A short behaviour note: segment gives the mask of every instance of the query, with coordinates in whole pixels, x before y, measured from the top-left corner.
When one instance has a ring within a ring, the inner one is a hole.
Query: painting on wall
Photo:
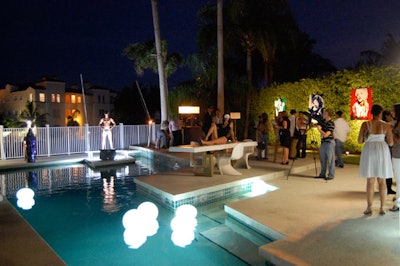
[[[312,119],[311,122],[316,123],[318,122],[316,121],[321,121],[324,108],[324,102],[323,95],[321,94],[311,94],[309,97],[309,105],[308,110],[310,114]]]
[[[370,112],[371,111],[372,103],[372,88],[357,88],[359,89],[355,89],[351,90],[351,96],[350,115],[352,120],[368,120],[372,118],[372,116]]]
[[[286,99],[284,98],[275,98],[274,101],[275,112],[275,116],[278,116],[278,113],[281,111],[286,111]]]

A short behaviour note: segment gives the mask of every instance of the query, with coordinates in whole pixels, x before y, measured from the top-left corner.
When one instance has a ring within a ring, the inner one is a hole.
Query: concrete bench
[[[244,168],[250,168],[248,164],[248,157],[250,153],[246,148],[246,154],[244,151],[245,147],[251,147],[253,151],[257,144],[257,142],[253,141],[246,141],[242,142],[230,142],[225,144],[211,145],[183,145],[170,147],[169,150],[171,152],[181,152],[190,153],[191,165],[194,169],[194,175],[213,176],[214,174],[214,168],[215,162],[213,154],[208,154],[208,152],[222,151],[226,151],[228,149],[234,149],[238,144],[239,146],[238,150],[241,150],[242,156],[237,160],[239,161],[243,160],[243,164],[247,167]],[[196,154],[201,154],[200,163],[194,159]],[[232,160],[230,158],[230,163]]]

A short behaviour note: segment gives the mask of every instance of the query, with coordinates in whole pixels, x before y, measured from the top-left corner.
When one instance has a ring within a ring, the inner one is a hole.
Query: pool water
[[[31,210],[23,210],[17,206],[15,192],[8,196],[9,200],[21,214],[63,260],[68,265],[248,265],[241,260],[202,236],[199,232],[218,226],[221,222],[215,219],[210,219],[206,213],[199,212],[197,216],[198,224],[196,229],[194,242],[184,248],[176,246],[171,240],[172,230],[169,223],[176,214],[153,201],[158,206],[159,213],[158,218],[159,228],[156,234],[147,238],[146,242],[137,249],[130,248],[124,243],[122,217],[128,210],[138,207],[142,202],[152,201],[135,192],[134,176],[139,172],[149,174],[153,172],[137,164],[99,171],[94,171],[81,165],[58,169],[44,169],[33,172],[22,172],[18,173],[21,178],[28,177],[29,184],[35,191],[35,203]],[[59,176],[64,176],[60,184],[56,184]],[[221,205],[221,214],[223,209]]]

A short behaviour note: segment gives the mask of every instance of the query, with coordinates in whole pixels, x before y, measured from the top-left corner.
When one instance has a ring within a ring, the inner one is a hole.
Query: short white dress
[[[370,134],[365,142],[364,146],[362,150],[360,161],[360,177],[371,178],[371,177],[388,178],[393,178],[393,173],[392,162],[389,147],[385,139],[385,134]]]

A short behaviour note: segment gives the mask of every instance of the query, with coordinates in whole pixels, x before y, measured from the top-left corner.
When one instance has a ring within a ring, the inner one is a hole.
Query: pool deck
[[[228,204],[226,209],[244,219],[255,221],[285,237],[259,248],[259,254],[275,265],[400,265],[400,232],[399,213],[388,212],[383,216],[378,215],[379,198],[376,192],[372,216],[364,216],[363,212],[366,206],[365,180],[359,177],[357,165],[347,165],[343,168],[336,168],[336,176],[334,180],[315,179],[315,165],[320,169],[318,158],[315,163],[313,156],[308,154],[307,158],[295,160],[290,176],[287,175],[291,164],[283,165],[263,160],[250,160],[251,169],[239,169],[243,173],[241,179],[273,172],[267,183],[280,188],[279,189],[260,196],[243,200]],[[0,203],[0,261],[2,265],[64,265],[62,261],[30,227],[4,198]],[[166,180],[149,175],[147,182],[160,186],[177,193],[198,186],[214,185],[237,177],[222,176],[206,177],[194,176],[190,169],[179,169],[172,177],[176,178],[175,182],[157,184],[157,180]],[[33,164],[37,167],[59,164],[66,160],[70,163],[82,161],[84,155],[59,156],[40,158]],[[0,161],[0,171],[33,167],[21,159]],[[386,202],[387,209],[392,206],[393,195],[388,195]],[[185,154],[169,154],[173,156],[185,157]],[[168,173],[160,175],[168,177]]]

